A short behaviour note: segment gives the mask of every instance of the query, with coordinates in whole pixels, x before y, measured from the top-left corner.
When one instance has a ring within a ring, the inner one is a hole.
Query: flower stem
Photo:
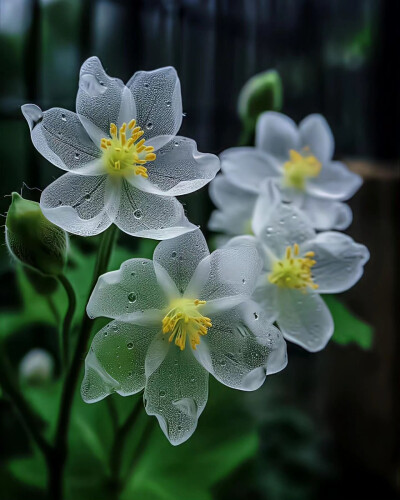
[[[49,490],[49,498],[52,500],[61,500],[63,497],[63,475],[68,452],[67,445],[67,439],[71,413],[73,400],[88,343],[91,331],[92,321],[85,313],[81,323],[81,326],[71,363],[65,379],[61,400],[61,404],[58,421],[56,429],[55,442],[54,446],[55,450],[53,459],[50,465]],[[88,299],[100,275],[107,271],[108,266],[114,244],[116,237],[116,228],[113,224],[108,230],[103,233],[99,248]]]
[[[51,447],[42,435],[38,428],[39,419],[33,411],[22,395],[19,389],[13,380],[14,378],[9,360],[5,354],[3,341],[0,346],[0,385],[13,404],[21,421],[31,438],[42,452],[47,460],[51,454]]]
[[[71,328],[72,322],[76,307],[76,297],[75,292],[70,282],[66,276],[62,274],[58,278],[66,293],[68,297],[68,308],[64,318],[61,335],[60,344],[60,350],[62,362],[64,369],[67,369],[69,361],[69,342],[71,334]]]

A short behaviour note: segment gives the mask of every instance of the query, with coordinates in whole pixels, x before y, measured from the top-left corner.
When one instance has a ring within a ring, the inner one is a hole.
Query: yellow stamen
[[[136,125],[136,120],[132,119],[128,124],[123,123],[118,132],[117,126],[113,123],[110,124],[110,134],[111,138],[101,138],[100,146],[103,151],[103,160],[110,174],[127,175],[133,174],[148,178],[147,168],[143,166],[148,162],[156,160],[156,155],[152,146],[145,146],[145,138],[139,139],[145,134],[141,127]]]
[[[312,178],[317,177],[320,173],[322,166],[318,159],[310,153],[310,149],[307,145],[301,153],[293,149],[289,151],[290,160],[284,163],[284,184],[288,187],[304,190],[307,178]]]
[[[190,342],[191,347],[194,349],[200,344],[200,338],[207,334],[208,330],[212,325],[210,318],[204,316],[199,312],[198,308],[207,302],[203,300],[196,300],[182,298],[172,301],[165,316],[162,321],[162,330],[164,334],[170,333],[168,338],[169,342],[175,341],[175,344],[183,351],[186,345],[186,339]]]
[[[311,271],[311,269],[317,262],[310,257],[314,257],[315,253],[311,251],[305,253],[303,257],[300,257],[300,250],[299,246],[296,242],[293,247],[289,246],[286,248],[284,257],[280,260],[275,261],[272,267],[272,272],[268,275],[268,280],[272,283],[282,288],[288,288],[301,289],[306,292],[307,287],[313,289],[317,289],[318,285],[314,283]]]

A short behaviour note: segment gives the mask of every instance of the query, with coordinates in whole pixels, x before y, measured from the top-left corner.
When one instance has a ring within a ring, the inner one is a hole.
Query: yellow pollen
[[[110,134],[111,138],[102,138],[100,144],[103,154],[103,160],[107,169],[110,174],[125,175],[133,174],[148,178],[147,168],[143,165],[156,159],[156,155],[152,146],[146,146],[144,138],[140,139],[144,133],[140,126],[137,126],[136,120],[132,119],[128,124],[123,123],[118,132],[117,126],[113,123],[110,124]]]
[[[191,347],[194,349],[200,344],[200,337],[207,334],[208,330],[212,325],[210,318],[203,316],[199,311],[199,306],[206,304],[206,301],[196,299],[196,300],[181,298],[171,302],[169,309],[162,321],[163,334],[170,334],[168,339],[170,343],[174,340],[176,345],[183,351],[186,345],[186,339],[190,342]]]
[[[317,177],[320,173],[322,165],[315,156],[310,153],[310,148],[306,146],[301,153],[292,149],[290,151],[290,160],[284,163],[284,182],[287,187],[290,187],[303,190],[305,187],[306,178],[310,178]]]
[[[272,267],[272,271],[269,275],[268,278],[270,282],[282,288],[302,289],[304,292],[309,287],[316,290],[319,286],[313,282],[313,278],[311,272],[311,268],[317,263],[313,258],[315,254],[313,251],[306,252],[303,257],[298,256],[300,253],[299,246],[296,242],[293,247],[289,246],[286,248],[285,255],[282,259],[275,261]]]

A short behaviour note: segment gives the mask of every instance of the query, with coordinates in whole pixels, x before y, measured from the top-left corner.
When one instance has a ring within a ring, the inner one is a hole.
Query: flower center
[[[319,175],[322,166],[316,157],[311,154],[309,148],[305,146],[302,153],[292,149],[290,151],[290,160],[284,163],[284,182],[286,186],[303,190],[305,187],[305,182],[307,178],[317,177]]]
[[[140,139],[144,132],[139,126],[136,126],[136,120],[132,119],[129,124],[123,123],[118,132],[117,126],[113,123],[110,124],[110,133],[111,139],[102,137],[100,145],[103,151],[103,160],[107,169],[110,174],[124,175],[133,173],[148,179],[147,168],[143,166],[148,162],[156,160],[156,155],[152,146],[145,146],[145,139]]]
[[[186,344],[187,337],[192,348],[196,350],[196,346],[200,344],[200,336],[206,335],[208,330],[212,325],[210,318],[203,316],[199,311],[199,306],[204,305],[207,301],[195,299],[195,300],[181,298],[171,302],[170,309],[162,321],[163,333],[170,333],[169,342],[172,342],[175,338],[175,344],[184,351]]]
[[[276,261],[273,265],[272,270],[268,278],[270,282],[282,288],[302,289],[305,291],[307,287],[314,289],[318,288],[318,285],[314,283],[312,278],[311,269],[317,262],[311,258],[316,254],[314,252],[310,251],[304,254],[304,257],[299,257],[299,245],[294,243],[293,248],[289,245],[286,249],[284,258]]]

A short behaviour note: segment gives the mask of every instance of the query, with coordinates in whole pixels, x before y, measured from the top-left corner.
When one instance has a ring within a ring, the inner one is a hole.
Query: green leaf
[[[372,327],[355,316],[348,310],[346,306],[333,296],[325,295],[324,299],[333,317],[335,326],[334,334],[332,340],[337,343],[343,345],[354,343],[360,347],[367,350],[372,347],[373,337],[373,331]]]

